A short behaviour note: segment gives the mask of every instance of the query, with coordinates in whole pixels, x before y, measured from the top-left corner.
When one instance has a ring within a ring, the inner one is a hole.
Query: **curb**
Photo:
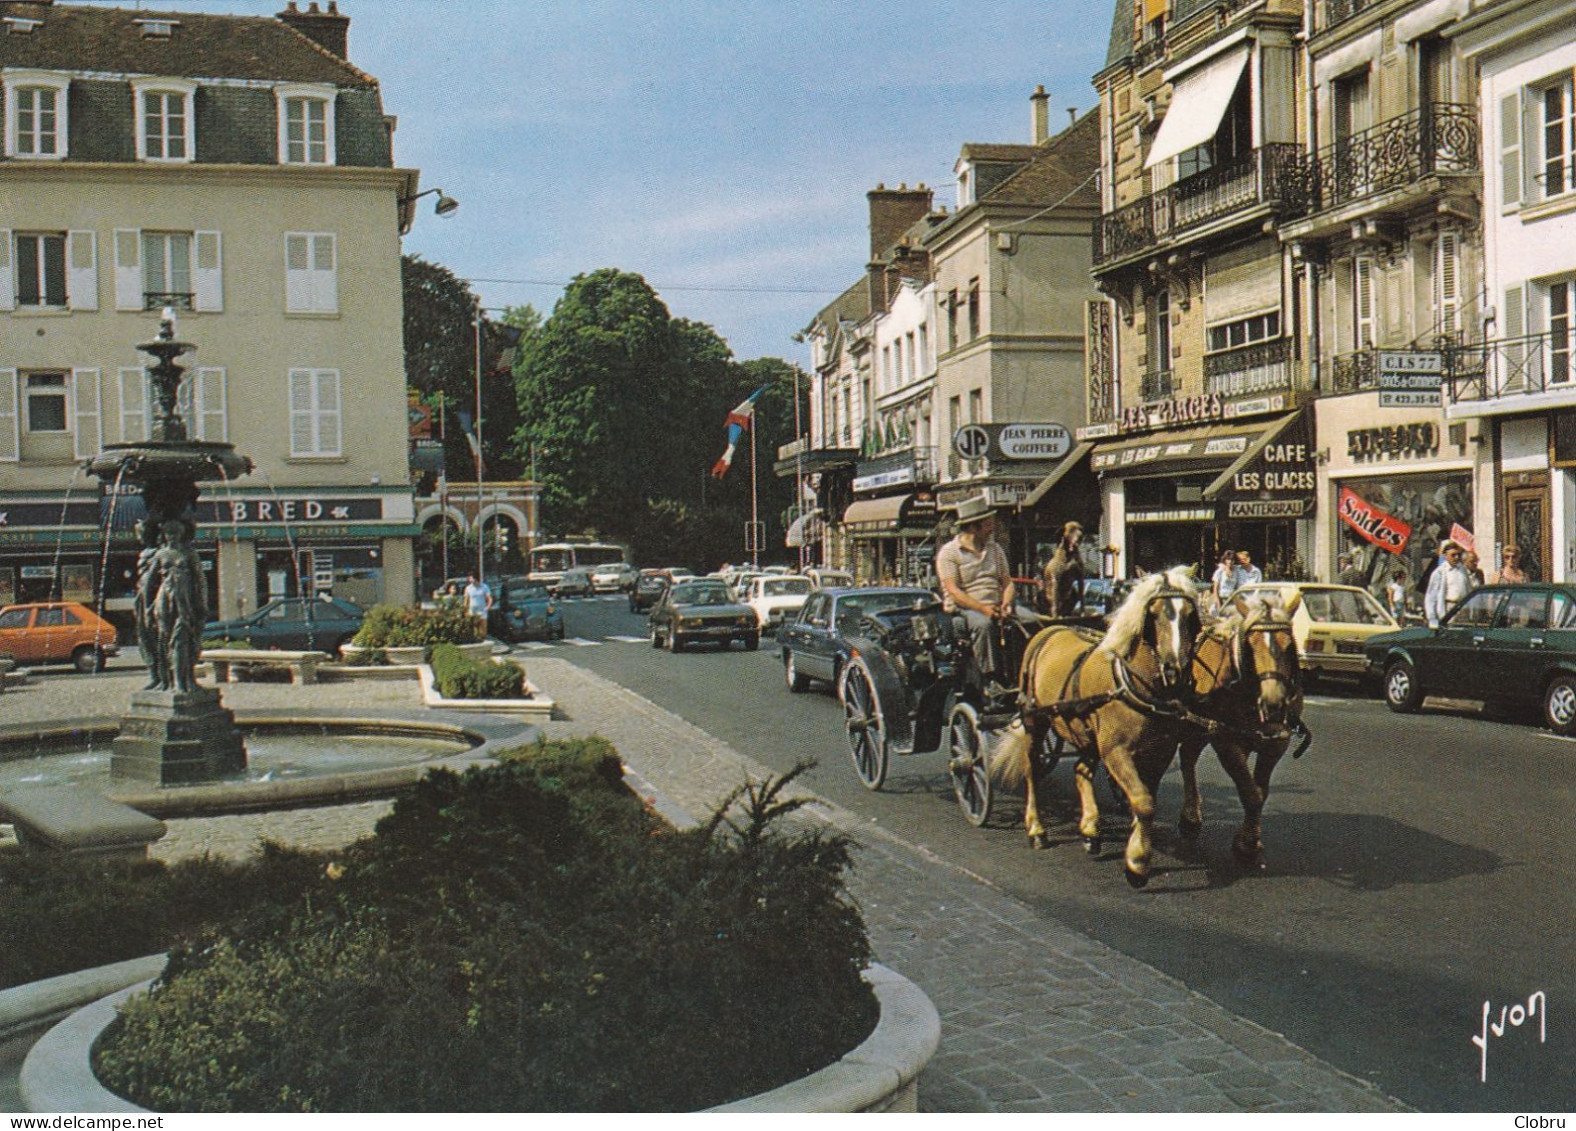
[[[68,1014],[115,991],[156,977],[166,966],[166,955],[158,954],[89,969],[9,988],[0,992],[0,1040],[8,1040]]]
[[[417,668],[424,704],[429,708],[463,712],[482,712],[503,714],[525,718],[546,720],[551,718],[555,707],[555,701],[542,695],[541,689],[527,679],[525,688],[532,698],[513,700],[448,699],[441,697],[437,689],[430,665],[422,664]]]

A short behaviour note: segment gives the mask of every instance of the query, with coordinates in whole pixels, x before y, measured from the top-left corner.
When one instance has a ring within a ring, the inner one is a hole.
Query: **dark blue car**
[[[563,613],[546,587],[539,583],[509,579],[500,584],[489,582],[494,588],[494,605],[489,615],[489,634],[510,643],[528,640],[564,639],[565,625]]]
[[[293,651],[323,651],[335,657],[360,629],[365,611],[350,602],[336,598],[282,598],[271,601],[251,616],[224,621],[209,622],[204,629],[204,640],[245,641],[251,648]]]
[[[848,637],[858,633],[860,622],[865,614],[900,608],[921,608],[939,600],[931,590],[915,587],[817,588],[809,596],[795,618],[784,622],[778,633],[778,642],[788,688],[795,693],[807,690],[812,680],[822,680],[835,688],[839,674],[851,651]]]

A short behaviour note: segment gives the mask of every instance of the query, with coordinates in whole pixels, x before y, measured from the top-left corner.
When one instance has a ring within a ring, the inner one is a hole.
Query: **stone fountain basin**
[[[491,740],[480,732],[454,722],[376,718],[313,718],[261,713],[237,719],[243,737],[304,735],[330,743],[334,736],[444,743],[455,748],[437,756],[408,757],[391,765],[377,765],[375,756],[368,756],[366,768],[265,780],[229,780],[191,785],[151,787],[141,783],[111,780],[87,783],[115,800],[161,819],[347,803],[390,796],[409,788],[435,766],[462,771],[470,765],[491,760]],[[68,720],[9,732],[0,738],[0,763],[43,759],[45,770],[51,758],[64,758],[90,750],[106,757],[119,726],[110,720]],[[534,728],[522,728],[507,738],[510,747],[534,739]]]

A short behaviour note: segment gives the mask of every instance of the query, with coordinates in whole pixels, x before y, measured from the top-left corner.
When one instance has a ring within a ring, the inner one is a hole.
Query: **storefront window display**
[[[1350,490],[1368,509],[1364,515],[1345,513],[1336,505],[1338,555],[1349,559],[1351,572],[1344,574],[1351,583],[1359,584],[1382,599],[1386,583],[1400,570],[1410,606],[1421,607],[1420,581],[1443,541],[1457,525],[1468,531],[1474,530],[1470,473],[1433,475],[1425,474],[1345,481],[1341,489]],[[1339,581],[1343,575],[1338,556],[1330,580]],[[1398,534],[1404,527],[1405,537],[1397,553],[1388,548],[1400,540]],[[1386,521],[1386,535],[1373,532],[1374,523]]]

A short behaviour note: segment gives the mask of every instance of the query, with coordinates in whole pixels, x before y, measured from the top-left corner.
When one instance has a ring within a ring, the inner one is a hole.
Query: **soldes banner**
[[[1341,519],[1365,539],[1393,554],[1401,554],[1413,532],[1410,525],[1365,501],[1349,488],[1342,487],[1339,498],[1338,512]]]

